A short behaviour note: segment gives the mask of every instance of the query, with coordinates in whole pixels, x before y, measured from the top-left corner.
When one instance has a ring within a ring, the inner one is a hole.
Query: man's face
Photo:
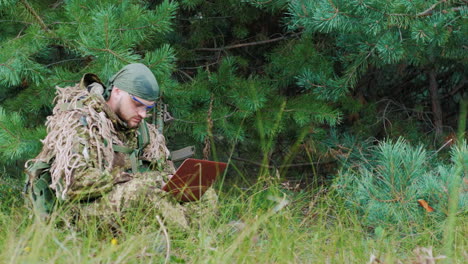
[[[137,127],[142,120],[147,117],[147,111],[154,107],[154,102],[145,100],[134,96],[125,91],[119,89],[119,95],[118,99],[112,108],[115,112],[121,119],[127,123],[128,127],[132,128]]]

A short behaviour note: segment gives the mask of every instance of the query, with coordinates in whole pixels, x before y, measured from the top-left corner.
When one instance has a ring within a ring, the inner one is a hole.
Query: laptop
[[[195,159],[189,158],[184,161],[167,183],[163,186],[162,190],[173,194],[177,200],[184,202],[198,201],[206,191],[213,183],[219,174],[220,175],[226,169],[227,163]]]

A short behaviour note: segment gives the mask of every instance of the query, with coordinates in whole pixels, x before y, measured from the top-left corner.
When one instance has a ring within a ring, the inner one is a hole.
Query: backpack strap
[[[147,124],[145,120],[142,120],[142,121],[138,128],[138,148],[142,151],[150,142],[150,137],[149,130]]]
[[[130,148],[113,144],[112,147],[115,152],[124,153],[130,155],[130,159],[132,167],[132,172],[134,173],[139,172],[140,167],[141,169],[142,162],[139,158],[143,152],[143,149],[150,143],[150,139],[149,130],[146,121],[143,120],[138,128],[137,143],[137,148],[135,149]]]

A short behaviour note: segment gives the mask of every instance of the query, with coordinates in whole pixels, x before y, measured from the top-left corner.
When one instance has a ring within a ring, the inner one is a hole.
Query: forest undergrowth
[[[215,187],[219,195],[219,207],[199,218],[192,219],[191,229],[183,232],[171,229],[158,216],[149,214],[143,209],[127,214],[124,221],[116,228],[95,219],[70,223],[64,220],[67,213],[65,209],[57,209],[48,221],[42,221],[27,208],[20,193],[20,183],[2,177],[0,217],[0,263],[466,263],[468,258],[467,245],[468,224],[466,210],[466,189],[459,191],[460,205],[451,216],[449,211],[441,212],[446,205],[439,205],[425,197],[437,211],[429,211],[412,200],[411,210],[396,212],[393,216],[403,213],[410,214],[397,221],[385,219],[373,225],[375,210],[362,206],[357,209],[353,193],[343,194],[343,182],[339,178],[350,174],[345,165],[333,184],[316,188],[292,188],[293,184],[274,176],[262,175],[255,184],[240,186],[228,179],[221,179]],[[466,147],[459,153],[466,174],[466,160],[467,154]],[[379,152],[402,141],[391,143],[381,143]],[[349,167],[355,171],[359,163]],[[466,177],[464,183],[458,188],[466,188]],[[415,221],[411,214],[421,217]],[[387,209],[395,211],[395,206]],[[415,148],[408,152],[419,150]]]

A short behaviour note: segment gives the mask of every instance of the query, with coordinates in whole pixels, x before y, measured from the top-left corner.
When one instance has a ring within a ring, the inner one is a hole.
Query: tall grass
[[[360,218],[346,208],[345,201],[336,195],[334,191],[325,189],[295,192],[270,185],[265,182],[260,182],[247,190],[232,188],[219,199],[219,210],[192,220],[192,228],[185,232],[169,229],[156,215],[148,215],[143,209],[128,215],[118,232],[97,220],[90,220],[67,226],[61,217],[67,212],[57,211],[49,222],[43,222],[32,216],[30,211],[23,207],[6,210],[8,203],[2,203],[2,210],[0,214],[0,263],[209,263],[366,263],[372,258],[378,258],[381,262],[392,263],[399,261],[406,263],[427,257],[443,255],[444,250],[443,238],[437,235],[437,230],[445,228],[445,222],[437,226],[421,226],[419,233],[403,234],[393,230],[370,230],[362,226]],[[452,253],[447,263],[464,263],[467,259],[466,250],[468,229],[465,216],[458,216],[456,224],[451,226],[454,235]],[[419,246],[433,251],[415,251]]]

